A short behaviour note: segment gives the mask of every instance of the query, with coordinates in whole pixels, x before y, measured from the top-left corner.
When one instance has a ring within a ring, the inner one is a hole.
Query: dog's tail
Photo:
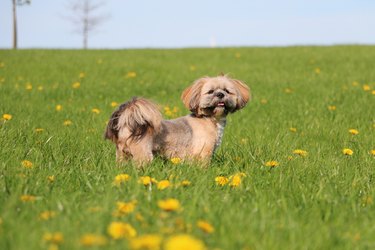
[[[121,139],[127,140],[129,139],[134,140],[138,140],[142,138],[147,133],[158,133],[161,128],[162,115],[156,105],[147,99],[134,97],[133,99],[127,102],[120,105],[118,109],[114,111],[107,125],[106,130],[104,135],[105,139],[109,139],[115,142],[121,137],[126,137]]]

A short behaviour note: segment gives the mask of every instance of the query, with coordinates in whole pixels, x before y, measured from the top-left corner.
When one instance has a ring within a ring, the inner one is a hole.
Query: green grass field
[[[0,249],[150,249],[183,250],[176,241],[190,249],[295,249],[375,249],[375,243],[375,151],[375,46],[335,46],[329,47],[195,49],[174,50],[64,51],[42,50],[0,51]],[[181,92],[196,79],[205,75],[214,76],[222,72],[242,80],[251,87],[253,99],[245,108],[229,117],[222,144],[207,170],[193,164],[157,159],[143,170],[138,170],[128,162],[118,166],[115,161],[115,147],[111,142],[103,140],[103,131],[116,103],[120,103],[134,96],[143,96],[158,103],[166,118],[188,114],[180,99]],[[175,211],[164,211],[159,202],[171,198],[179,201],[166,208]],[[139,179],[147,175],[160,182],[145,186]],[[116,186],[115,176],[126,173],[130,178]],[[223,187],[214,180],[220,176],[230,179]],[[352,149],[353,155],[344,155],[343,149]],[[268,167],[270,161],[276,161],[278,166]]]

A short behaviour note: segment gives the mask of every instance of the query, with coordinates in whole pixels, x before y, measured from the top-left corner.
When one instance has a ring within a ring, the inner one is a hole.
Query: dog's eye
[[[225,88],[224,91],[229,94],[230,94],[230,91]]]
[[[210,90],[206,93],[209,94],[215,93],[214,92],[214,90]]]

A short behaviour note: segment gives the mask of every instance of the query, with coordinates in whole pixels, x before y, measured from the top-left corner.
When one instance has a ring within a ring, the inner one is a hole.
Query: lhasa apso
[[[169,158],[179,158],[183,160],[196,160],[209,161],[216,149],[221,143],[227,115],[236,111],[244,107],[250,99],[250,92],[248,86],[239,80],[232,79],[224,75],[215,77],[204,77],[197,80],[189,87],[183,91],[181,98],[184,104],[192,113],[186,116],[171,120],[164,120],[157,106],[149,100],[142,98],[135,98],[122,104],[113,113],[108,123],[105,133],[105,138],[113,141],[116,145],[116,157],[118,161],[132,159],[138,164],[143,164],[152,161],[155,155],[158,155]]]

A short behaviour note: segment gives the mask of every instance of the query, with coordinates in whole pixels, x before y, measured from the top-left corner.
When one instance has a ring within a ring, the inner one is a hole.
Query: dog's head
[[[225,75],[215,77],[204,77],[197,80],[189,87],[183,91],[181,98],[186,107],[194,114],[198,116],[219,117],[225,117],[228,113],[232,113],[244,107],[250,99],[250,91],[248,86],[239,80],[229,78]]]

